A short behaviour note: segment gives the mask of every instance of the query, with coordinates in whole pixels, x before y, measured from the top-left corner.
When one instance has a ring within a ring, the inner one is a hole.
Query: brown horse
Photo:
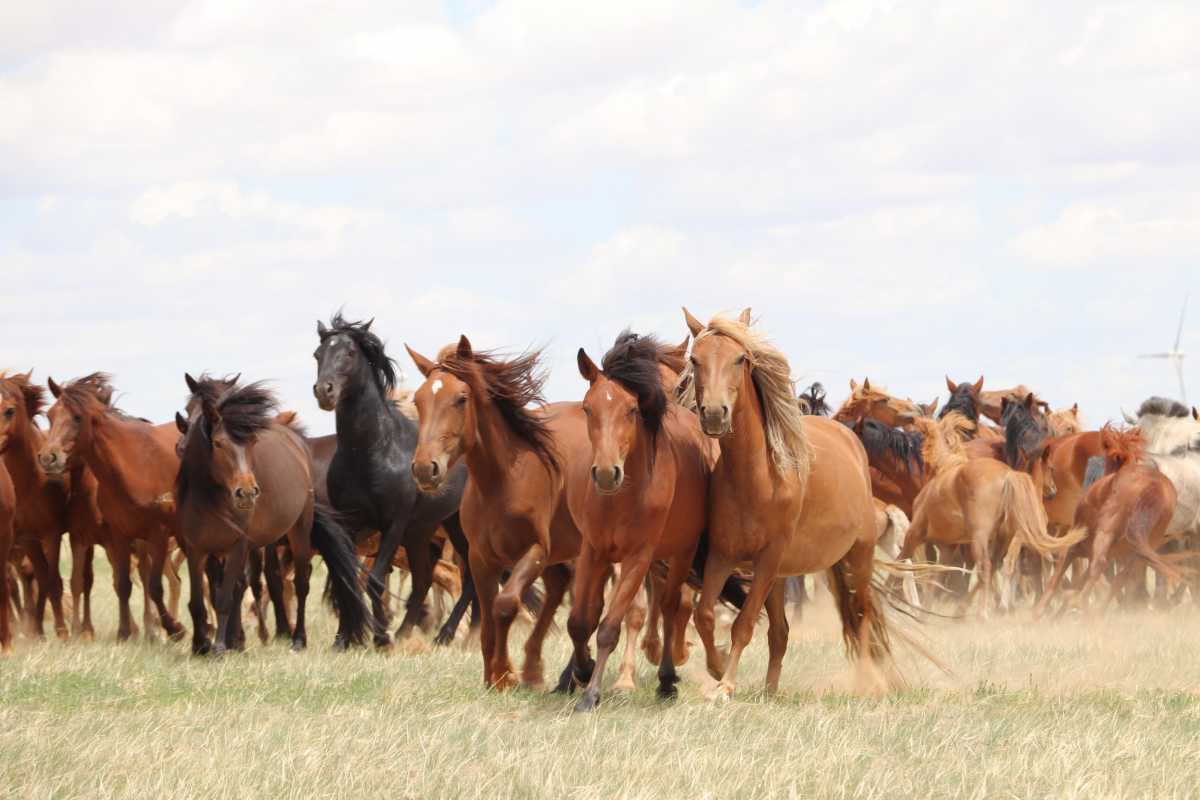
[[[3,460],[0,460],[0,570],[4,570],[0,577],[0,654],[8,653],[11,649],[12,638],[11,627],[11,607],[9,572],[9,560],[11,556],[14,537],[14,521],[16,513],[16,499],[14,487]],[[8,430],[12,417],[4,412],[0,414],[0,453],[6,449],[8,442]]]
[[[1091,540],[1090,560],[1085,580],[1077,598],[1077,604],[1084,604],[1097,579],[1105,573],[1110,557],[1114,556],[1122,562],[1105,605],[1127,585],[1144,576],[1144,564],[1152,567],[1169,580],[1180,580],[1182,572],[1158,554],[1157,550],[1167,541],[1166,537],[1175,509],[1177,495],[1174,485],[1146,457],[1144,440],[1140,429],[1119,430],[1107,425],[1098,432],[1105,461],[1105,476],[1088,489],[1076,512],[1073,535]],[[1039,615],[1047,608],[1064,574],[1081,547],[1063,554],[1059,559],[1049,585],[1035,611]]]
[[[910,558],[916,549],[927,542],[950,546],[969,545],[978,578],[978,588],[981,592],[981,616],[988,618],[992,600],[993,552],[1008,547],[1003,566],[1005,578],[1002,595],[1002,606],[1007,609],[1021,547],[1028,547],[1043,555],[1060,552],[1080,540],[1078,535],[1055,539],[1047,534],[1045,513],[1038,490],[1030,476],[1012,469],[1000,460],[989,458],[968,458],[962,447],[962,437],[974,427],[957,412],[950,412],[939,421],[919,420],[915,423],[923,438],[924,463],[932,476],[914,502],[914,514],[899,559]]]
[[[306,648],[306,608],[313,546],[319,550],[328,566],[339,624],[335,648],[364,642],[367,612],[358,578],[358,565],[351,541],[327,509],[315,505],[310,451],[292,416],[281,423],[273,395],[259,384],[226,388],[215,401],[202,389],[192,396],[202,404],[198,420],[181,426],[185,438],[184,453],[176,485],[179,528],[188,558],[191,593],[189,605],[193,621],[193,654],[221,653],[233,642],[229,636],[231,618],[240,615],[249,549],[271,547],[285,538],[295,561],[296,620],[292,636],[293,651]],[[208,641],[203,589],[205,560],[214,554],[226,558],[217,606],[218,628],[215,645]]]
[[[508,650],[508,635],[526,589],[541,575],[547,591],[542,609],[526,643],[521,682],[535,687],[543,682],[542,643],[571,578],[567,563],[579,554],[580,538],[563,494],[562,457],[587,447],[586,422],[579,403],[544,407],[543,379],[537,350],[508,361],[474,350],[466,337],[440,351],[436,362],[407,349],[425,380],[413,395],[421,421],[411,469],[419,490],[432,496],[440,492],[451,470],[462,459],[469,473],[460,508],[462,525],[469,542],[469,563],[482,613],[480,643],[483,657],[485,685],[503,690],[517,685]],[[512,570],[500,591],[501,572]],[[528,409],[531,404],[543,405],[545,412]]]
[[[172,491],[179,462],[174,450],[178,434],[173,424],[155,426],[146,421],[130,417],[111,405],[113,391],[106,373],[94,373],[60,387],[50,378],[47,383],[56,401],[48,413],[52,426],[38,454],[39,465],[50,475],[64,474],[76,464],[87,466],[98,481],[98,504],[111,536],[110,555],[115,567],[115,582],[120,608],[118,639],[127,640],[131,631],[129,600],[131,591],[130,556],[133,540],[146,540],[151,561],[143,580],[165,631],[172,640],[180,640],[185,632],[163,603],[162,578],[169,541],[175,530],[175,506]]]
[[[720,679],[716,696],[729,698],[735,689],[738,666],[765,603],[769,619],[767,689],[776,692],[788,637],[783,577],[828,570],[830,587],[836,599],[848,652],[865,664],[890,658],[888,627],[872,587],[877,529],[866,456],[861,443],[845,425],[819,417],[803,417],[796,402],[790,368],[784,355],[750,326],[749,308],[736,320],[717,315],[705,326],[683,309],[695,342],[685,381],[684,403],[697,409],[702,430],[719,441],[721,454],[709,483],[709,547],[701,597],[695,612],[696,626],[705,647],[709,672]],[[735,567],[752,566],[754,580],[731,631],[732,645],[726,662],[714,642],[714,605],[718,591]]]
[[[48,598],[54,612],[56,631],[60,638],[67,638],[62,605],[63,586],[59,573],[59,550],[63,533],[68,532],[73,559],[72,574],[72,633],[83,639],[94,638],[90,607],[90,595],[94,577],[92,567],[94,544],[106,542],[108,538],[97,506],[95,477],[84,467],[77,465],[68,476],[49,477],[38,465],[37,455],[46,437],[34,421],[45,405],[45,390],[30,380],[30,373],[7,376],[0,374],[0,411],[8,428],[3,457],[14,485],[18,500],[15,528],[17,541],[25,540],[38,581],[38,601],[28,609],[34,634],[41,637],[45,603]]]
[[[913,419],[923,415],[917,404],[888,394],[885,389],[871,384],[869,378],[865,378],[861,387],[854,379],[850,380],[851,394],[833,416],[833,420],[852,426],[864,418],[874,419],[890,427],[900,427],[911,423]]]
[[[662,591],[662,617],[669,622],[677,613],[680,595],[706,522],[708,447],[695,415],[668,399],[660,372],[659,360],[669,350],[654,338],[623,332],[598,367],[581,348],[576,356],[580,373],[589,384],[583,403],[591,452],[590,468],[584,459],[572,462],[565,476],[570,510],[582,534],[582,545],[576,568],[575,603],[567,626],[575,647],[574,663],[576,680],[588,684],[575,710],[591,711],[599,704],[605,665],[619,639],[621,622],[644,584],[653,560],[668,560],[668,575]],[[660,698],[676,697],[675,626],[667,624],[658,672]],[[621,563],[619,580],[603,622],[605,580],[612,564]],[[592,632],[597,632],[598,655],[594,665],[587,648]]]

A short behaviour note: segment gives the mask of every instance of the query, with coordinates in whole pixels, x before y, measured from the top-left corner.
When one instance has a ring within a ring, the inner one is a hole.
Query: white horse
[[[1174,484],[1178,497],[1176,510],[1167,532],[1167,538],[1179,538],[1200,534],[1200,414],[1178,402],[1153,396],[1141,405],[1136,419],[1123,412],[1127,422],[1137,425],[1142,431],[1146,442],[1146,451],[1155,465]]]

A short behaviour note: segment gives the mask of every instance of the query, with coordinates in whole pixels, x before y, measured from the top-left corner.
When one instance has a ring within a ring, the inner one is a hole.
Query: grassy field
[[[307,654],[253,642],[246,653],[215,661],[192,659],[183,644],[114,644],[115,611],[106,575],[97,581],[97,643],[19,643],[13,656],[0,661],[0,796],[25,798],[188,797],[471,797],[642,798],[875,797],[1185,797],[1200,791],[1200,616],[1187,607],[1169,615],[1142,612],[1038,624],[1021,615],[990,624],[942,621],[923,625],[923,639],[955,672],[946,677],[912,655],[899,659],[914,687],[879,699],[855,696],[831,606],[818,604],[794,627],[779,698],[761,694],[766,642],[757,640],[742,670],[743,685],[733,702],[716,706],[703,699],[698,649],[685,667],[680,700],[666,706],[654,700],[652,666],[642,663],[637,692],[609,695],[596,715],[573,717],[569,700],[526,690],[500,695],[482,690],[478,650],[458,647],[423,654],[329,653],[332,626],[328,611],[317,610]],[[569,641],[561,629],[547,643],[547,673],[565,662]]]

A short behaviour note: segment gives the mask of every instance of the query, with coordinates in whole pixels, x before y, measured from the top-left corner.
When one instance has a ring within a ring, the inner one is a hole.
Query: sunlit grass
[[[1200,778],[1200,615],[1187,607],[1170,614],[1122,613],[1103,619],[1033,623],[1024,615],[997,622],[935,622],[924,625],[924,643],[955,671],[946,677],[911,654],[899,659],[913,686],[880,699],[855,696],[832,609],[821,603],[794,627],[779,697],[762,695],[766,641],[757,640],[741,669],[742,683],[734,702],[715,706],[704,699],[699,650],[687,664],[679,701],[664,705],[654,699],[652,666],[641,663],[638,690],[625,696],[609,692],[597,715],[573,716],[571,700],[526,690],[500,695],[482,690],[478,651],[457,646],[423,655],[329,652],[333,620],[323,607],[311,613],[310,651],[292,655],[285,646],[251,643],[248,652],[216,661],[190,658],[185,644],[114,644],[115,616],[107,574],[96,582],[97,643],[18,642],[15,654],[0,662],[0,796],[11,797],[560,797],[1072,797],[1195,796]],[[569,641],[560,629],[547,644],[547,679],[566,661]]]

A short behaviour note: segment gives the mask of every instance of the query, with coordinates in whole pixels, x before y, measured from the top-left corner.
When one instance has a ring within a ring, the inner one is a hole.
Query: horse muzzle
[[[609,495],[617,493],[623,484],[624,474],[623,466],[619,464],[602,467],[593,464],[591,471],[591,477],[598,494]]]
[[[445,485],[448,472],[448,457],[444,454],[434,459],[419,459],[414,457],[411,466],[412,475],[419,490],[424,494],[433,495],[438,494]]]
[[[261,494],[261,488],[255,483],[240,485],[233,489],[232,493],[234,507],[242,511],[249,511],[254,509],[257,501]]]
[[[313,385],[313,392],[320,408],[325,411],[335,411],[340,394],[338,389],[333,382],[327,381],[319,381]]]
[[[38,463],[45,474],[53,476],[61,475],[67,470],[67,459],[65,453],[55,449],[40,452],[38,455]]]
[[[713,408],[705,407],[700,410],[700,421],[703,432],[710,437],[721,437],[731,432],[731,415],[726,407]]]

